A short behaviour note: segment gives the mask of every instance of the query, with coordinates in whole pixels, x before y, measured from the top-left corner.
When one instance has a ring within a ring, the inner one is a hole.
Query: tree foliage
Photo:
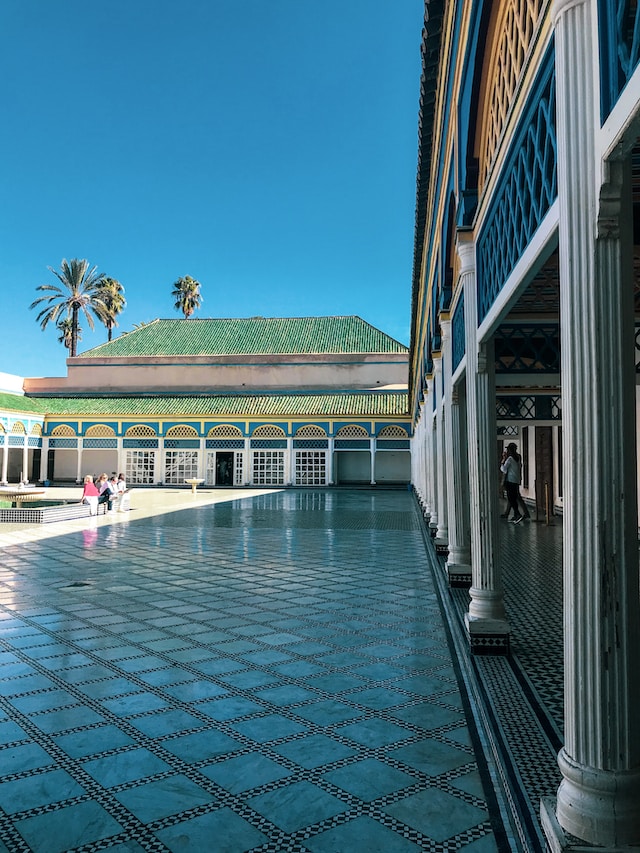
[[[51,267],[47,267],[58,279],[62,286],[46,284],[40,285],[35,289],[45,293],[30,304],[31,309],[38,307],[42,308],[36,319],[44,331],[50,322],[57,326],[65,317],[71,321],[69,356],[76,356],[80,329],[79,320],[81,314],[85,316],[90,329],[94,328],[93,314],[103,323],[107,314],[106,306],[103,300],[101,288],[105,276],[98,272],[96,266],[91,267],[86,259],[73,259],[69,261],[62,259],[60,270]]]
[[[117,318],[127,304],[124,295],[124,289],[121,283],[115,279],[105,276],[99,289],[101,299],[105,307],[105,313],[101,318],[108,331],[108,341],[112,341],[112,336],[113,328],[118,325]]]
[[[57,322],[56,327],[59,330],[60,334],[58,338],[59,343],[63,343],[66,348],[70,350],[72,345],[72,334],[73,328],[72,319],[69,317],[64,317]],[[77,329],[77,341],[80,341],[82,337],[82,330],[79,326]]]
[[[189,319],[200,306],[202,301],[201,292],[201,284],[190,276],[185,276],[178,279],[173,285],[172,296],[174,300],[174,308],[184,314],[185,319]]]

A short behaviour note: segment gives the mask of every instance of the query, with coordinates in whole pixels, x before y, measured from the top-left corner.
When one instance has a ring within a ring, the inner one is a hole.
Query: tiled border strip
[[[461,605],[460,594],[467,595],[466,590],[456,590],[451,594],[441,562],[437,556],[416,499],[415,510],[420,518],[427,556],[449,635],[453,658],[460,681],[461,692],[468,717],[469,729],[476,751],[499,849],[524,853],[544,853],[546,847],[543,834],[537,819],[538,809],[536,804],[532,804],[516,766],[503,727],[505,720],[499,720],[496,715],[495,687],[501,682],[502,692],[513,696],[518,705],[527,704],[512,671],[510,660],[507,656],[476,657],[471,654],[464,626],[464,610]],[[551,749],[547,748],[546,758],[551,758]],[[498,821],[502,825],[503,833],[499,832]],[[555,752],[552,759],[555,766]]]

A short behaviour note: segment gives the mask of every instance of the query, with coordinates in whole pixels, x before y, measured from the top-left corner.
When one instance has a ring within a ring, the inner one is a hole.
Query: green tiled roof
[[[47,410],[47,401],[35,398],[4,392],[0,392],[0,410],[40,414]]]
[[[85,352],[80,356],[92,358],[148,356],[301,354],[368,353],[407,353],[408,348],[356,316],[339,317],[268,318],[258,317],[242,319],[159,319]]]
[[[406,391],[378,391],[374,392],[263,394],[221,394],[185,396],[73,397],[41,399],[37,401],[50,416],[69,415],[82,415],[94,417],[100,415],[143,417],[165,416],[174,414],[213,417],[285,417],[289,416],[358,417],[384,417],[403,416],[407,414],[408,398]]]

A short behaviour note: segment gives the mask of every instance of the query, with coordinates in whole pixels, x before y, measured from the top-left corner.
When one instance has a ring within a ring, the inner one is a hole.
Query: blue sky
[[[0,5],[0,107],[3,129],[0,139],[0,274],[2,298],[0,371],[28,375],[66,375],[66,352],[51,324],[43,333],[30,306],[39,284],[57,282],[47,266],[59,267],[62,258],[84,258],[124,284],[127,304],[116,334],[157,317],[177,317],[170,295],[174,280],[188,274],[202,282],[202,317],[290,316],[356,314],[408,344],[415,201],[422,0],[109,0],[108,4],[79,0],[8,0]],[[84,324],[80,352],[106,340],[106,328],[97,324],[94,333]]]

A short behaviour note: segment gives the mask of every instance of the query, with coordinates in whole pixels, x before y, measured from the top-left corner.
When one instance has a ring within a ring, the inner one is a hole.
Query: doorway
[[[234,453],[218,451],[216,454],[215,477],[215,486],[232,486],[234,481]]]
[[[546,517],[547,513],[550,518],[553,514],[554,494],[552,426],[537,426],[535,430],[535,483],[536,509],[539,517]]]

